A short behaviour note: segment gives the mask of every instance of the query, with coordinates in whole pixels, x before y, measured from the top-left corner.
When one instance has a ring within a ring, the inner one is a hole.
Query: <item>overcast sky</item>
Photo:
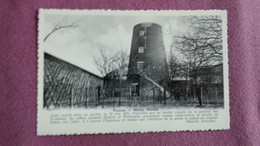
[[[57,31],[48,37],[48,38],[44,43],[44,50],[49,53],[59,58],[76,65],[95,74],[100,75],[100,74],[93,62],[93,57],[98,55],[97,46],[99,44],[106,46],[107,51],[112,53],[119,49],[123,47],[130,54],[130,50],[133,30],[134,25],[144,22],[151,22],[156,23],[162,26],[163,32],[164,42],[166,53],[169,52],[171,43],[171,35],[169,34],[169,30],[175,34],[183,32],[188,31],[189,27],[188,23],[184,20],[187,20],[182,16],[105,16],[67,15],[45,15],[45,19],[44,29],[42,32],[45,36],[52,31],[53,27],[59,22],[62,24],[70,24],[78,21],[78,27],[68,28],[62,29]]]

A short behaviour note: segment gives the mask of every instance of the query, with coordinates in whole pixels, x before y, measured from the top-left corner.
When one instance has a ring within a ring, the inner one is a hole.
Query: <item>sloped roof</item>
[[[64,63],[70,65],[79,69],[83,71],[84,72],[86,72],[98,78],[103,79],[103,78],[93,73],[78,66],[74,64],[68,62],[55,56],[45,52],[44,55],[46,57],[54,59],[59,62],[63,62]]]

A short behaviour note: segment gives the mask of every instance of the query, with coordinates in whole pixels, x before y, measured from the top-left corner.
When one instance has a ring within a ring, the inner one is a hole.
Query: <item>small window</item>
[[[140,31],[139,34],[139,36],[143,37],[145,35],[145,31]]]
[[[138,49],[138,53],[144,53],[144,47],[139,47]]]
[[[137,64],[137,69],[139,70],[143,70],[144,68],[144,61],[138,61]]]

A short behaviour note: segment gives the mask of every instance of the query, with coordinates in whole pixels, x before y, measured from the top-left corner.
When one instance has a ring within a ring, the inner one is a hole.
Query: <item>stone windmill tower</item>
[[[166,86],[166,82],[168,78],[168,72],[167,68],[166,55],[163,41],[162,30],[161,26],[157,24],[153,23],[141,23],[134,26],[132,40],[130,56],[128,74],[128,80],[131,84],[132,88],[132,93],[139,95],[145,94],[145,96],[155,91],[148,91],[153,87],[157,87],[161,92]]]

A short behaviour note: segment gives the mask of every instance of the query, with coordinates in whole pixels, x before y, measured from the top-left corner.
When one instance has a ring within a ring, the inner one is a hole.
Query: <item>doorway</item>
[[[137,83],[132,83],[131,86],[131,95],[134,96],[139,96],[139,84]]]

